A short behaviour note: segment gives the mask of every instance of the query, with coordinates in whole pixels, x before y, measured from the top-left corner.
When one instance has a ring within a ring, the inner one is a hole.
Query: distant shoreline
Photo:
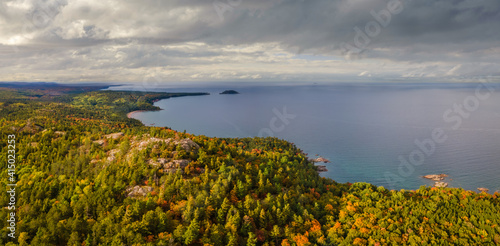
[[[192,93],[187,93],[183,92],[179,93],[163,93],[168,95],[154,99],[151,101],[149,102],[153,105],[157,102],[162,100],[171,98],[189,96],[197,96],[210,95],[210,93],[202,92]],[[127,113],[127,118],[133,118],[133,115],[140,112],[146,112],[159,111],[164,109],[157,107],[153,109],[139,110],[137,110]]]

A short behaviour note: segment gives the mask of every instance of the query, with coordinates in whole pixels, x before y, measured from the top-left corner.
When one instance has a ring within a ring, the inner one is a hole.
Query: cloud
[[[462,64],[459,64],[455,66],[446,73],[446,75],[451,76],[453,76],[459,74],[460,69],[462,68]]]
[[[372,76],[368,71],[364,71],[359,74],[357,75],[361,77],[363,76],[370,77]]]
[[[95,0],[50,0],[44,1],[26,0],[0,2],[0,68],[5,80],[50,80],[139,81],[149,77],[161,77],[161,81],[198,80],[280,80],[288,79],[331,80],[370,75],[381,79],[394,78],[434,77],[444,79],[460,77],[464,80],[481,76],[500,76],[498,69],[500,48],[498,26],[500,19],[500,2],[496,0],[349,0],[251,0],[232,1],[172,0],[168,1],[150,0],[141,1]]]

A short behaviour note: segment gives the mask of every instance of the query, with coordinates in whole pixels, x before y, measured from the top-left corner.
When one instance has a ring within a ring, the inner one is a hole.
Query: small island
[[[444,179],[445,177],[449,177],[448,176],[447,174],[429,174],[431,175],[427,175],[423,176],[423,178],[428,179],[435,181],[440,181]]]
[[[220,93],[218,94],[240,94],[240,93],[234,90],[226,90]]]

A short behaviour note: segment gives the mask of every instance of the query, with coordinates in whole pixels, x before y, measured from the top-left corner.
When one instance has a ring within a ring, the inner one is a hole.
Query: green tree
[[[257,238],[255,234],[251,232],[248,233],[247,246],[256,246],[258,241],[257,242]]]
[[[200,227],[199,222],[195,219],[196,220],[192,220],[185,233],[184,234],[183,239],[184,237],[184,242],[187,246],[188,245],[192,243],[196,241],[199,235],[199,231]]]

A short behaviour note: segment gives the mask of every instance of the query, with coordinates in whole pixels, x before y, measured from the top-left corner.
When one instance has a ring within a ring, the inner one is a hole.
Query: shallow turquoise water
[[[154,104],[165,110],[154,112],[143,112],[133,115],[147,125],[167,126],[180,131],[185,130],[190,133],[221,137],[275,136],[293,142],[312,157],[318,154],[332,161],[327,166],[329,171],[321,174],[340,182],[367,182],[393,189],[417,189],[422,185],[430,185],[434,182],[422,179],[422,175],[440,173],[445,173],[450,176],[447,180],[451,186],[474,190],[479,187],[489,188],[492,192],[500,189],[500,86],[488,88],[477,84],[387,84],[365,85],[334,84],[329,85],[273,86],[240,86],[208,87],[204,86],[157,88],[157,91],[211,92],[210,96],[185,97],[162,100]],[[218,95],[224,89],[235,89],[242,93],[238,95]],[[430,143],[434,129],[442,134],[439,143],[433,140],[434,146]],[[425,145],[420,149],[414,141],[425,141]],[[404,158],[410,164],[402,165],[400,158]],[[125,86],[112,89],[129,89]]]

